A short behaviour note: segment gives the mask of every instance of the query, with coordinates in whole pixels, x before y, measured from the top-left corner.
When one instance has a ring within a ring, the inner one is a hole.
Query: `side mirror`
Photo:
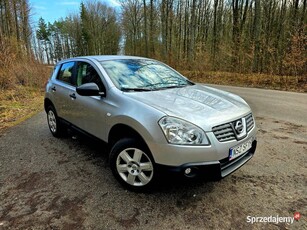
[[[85,83],[76,88],[76,91],[79,95],[84,96],[104,96],[105,94],[105,92],[100,91],[98,85],[95,83]]]

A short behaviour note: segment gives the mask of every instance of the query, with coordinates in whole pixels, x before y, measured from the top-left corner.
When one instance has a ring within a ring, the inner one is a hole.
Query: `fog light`
[[[190,174],[192,170],[190,169],[192,168],[186,168],[185,170],[185,174],[188,175]]]

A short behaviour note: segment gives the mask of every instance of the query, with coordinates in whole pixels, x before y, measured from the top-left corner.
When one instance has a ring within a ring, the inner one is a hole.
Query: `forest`
[[[300,75],[306,71],[306,19],[306,0],[206,0],[129,0],[120,2],[122,6],[119,11],[109,7],[98,1],[87,1],[80,4],[80,13],[68,15],[65,19],[60,19],[52,24],[46,24],[42,18],[39,22],[37,33],[38,45],[35,53],[37,59],[52,62],[72,56],[102,54],[115,54],[138,55],[160,59],[175,67],[190,69],[202,69],[240,72],[245,73],[249,72]]]
[[[0,0],[0,72],[0,88],[8,88],[15,84],[39,84],[34,69],[25,70],[32,65],[37,69],[37,63],[52,65],[60,60],[74,56],[89,55],[119,54],[144,56],[161,60],[182,71],[215,71],[247,74],[251,73],[275,75],[306,76],[307,68],[307,57],[306,52],[307,36],[306,32],[307,26],[306,0],[125,0],[121,0],[121,8],[114,8],[96,0],[88,0],[80,3],[79,12],[70,14],[53,22],[46,22],[42,17],[36,26],[31,25],[31,8],[28,0]],[[24,62],[33,63],[24,68]],[[21,73],[18,68],[26,69]],[[15,66],[13,70],[10,66]]]

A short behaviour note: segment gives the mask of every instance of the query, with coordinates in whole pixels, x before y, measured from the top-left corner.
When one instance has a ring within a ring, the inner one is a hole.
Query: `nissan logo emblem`
[[[235,127],[234,127],[236,131],[238,134],[242,133],[243,129],[243,125],[241,120],[239,120],[235,122]]]

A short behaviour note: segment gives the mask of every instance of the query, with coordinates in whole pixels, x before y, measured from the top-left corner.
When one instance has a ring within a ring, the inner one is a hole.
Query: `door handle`
[[[72,100],[76,99],[76,97],[75,93],[73,93],[68,96],[70,96]]]
[[[55,92],[56,91],[56,87],[54,86],[51,88],[52,92]]]

